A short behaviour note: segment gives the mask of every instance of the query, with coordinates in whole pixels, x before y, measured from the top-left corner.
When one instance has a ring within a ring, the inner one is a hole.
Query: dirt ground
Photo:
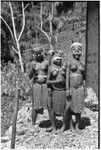
[[[31,106],[31,102],[28,102],[18,113],[17,128],[16,145],[16,149],[22,148],[23,149],[47,149],[45,148],[52,149],[62,149],[73,148],[87,149],[85,148],[97,149],[98,147],[98,111],[93,111],[88,108],[85,107],[83,112],[79,128],[80,128],[80,134],[73,132],[70,129],[63,132],[64,133],[59,133],[55,134],[51,132],[46,132],[46,128],[50,126],[50,121],[49,119],[47,110],[44,110],[44,114],[43,115],[39,114],[37,118],[36,125],[34,126],[32,126],[31,117],[31,112],[32,108]],[[11,138],[11,125],[10,127],[6,132],[5,137],[2,137],[2,145],[1,149],[5,149],[10,148]],[[56,124],[58,132],[59,131],[62,125],[62,116],[58,116],[56,119]]]

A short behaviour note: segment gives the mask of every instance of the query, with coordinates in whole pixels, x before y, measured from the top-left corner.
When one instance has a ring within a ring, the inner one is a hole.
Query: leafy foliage
[[[4,63],[2,64],[1,81],[1,98],[2,96],[1,103],[1,128],[2,130],[1,135],[3,135],[8,128],[12,123],[13,116],[14,110],[15,101],[16,89],[16,84],[18,80],[18,85],[20,88],[19,104],[19,108],[20,110],[22,106],[26,101],[26,100],[28,101],[30,96],[31,88],[30,89],[31,83],[29,82],[28,73],[22,74],[19,64],[17,60],[15,60],[15,63],[13,63],[9,62],[8,64]]]
[[[3,63],[3,61],[2,61],[1,80],[1,88],[2,106],[1,110],[3,115],[2,119],[3,125],[2,123],[2,128],[5,126],[4,132],[11,124],[11,114],[13,114],[14,108],[14,102],[16,86],[16,82],[18,81],[20,89],[20,101],[22,102],[28,100],[30,95],[31,89],[31,82],[33,81],[29,81],[28,73],[30,68],[29,67],[30,62],[33,58],[32,57],[33,53],[32,48],[35,43],[38,43],[44,46],[44,45],[48,45],[43,49],[47,51],[49,50],[48,40],[44,34],[38,30],[37,26],[41,27],[40,26],[40,16],[39,18],[40,10],[40,2],[24,2],[24,5],[29,4],[25,12],[25,14],[26,22],[24,31],[21,37],[20,44],[20,48],[23,62],[25,69],[25,71],[23,75],[17,58],[14,51],[11,48],[12,44],[14,44],[14,41],[12,41],[11,36],[8,29],[4,23],[5,22],[1,21],[1,33],[2,37],[1,46],[2,60],[4,60],[4,59],[9,63]],[[66,9],[68,10],[61,9],[61,11],[57,11],[61,8],[59,7],[64,8],[65,2],[61,2],[61,3],[56,2],[55,4],[54,2],[54,16],[52,22],[53,31],[52,40],[52,45],[58,50],[62,50],[65,56],[66,53],[66,61],[70,55],[69,46],[70,48],[71,41],[69,41],[71,37],[72,18],[74,17],[74,20],[77,16],[79,18],[77,22],[76,20],[75,23],[78,26],[74,28],[79,30],[80,26],[82,26],[79,21],[81,12],[77,14],[73,14],[73,10],[70,8]],[[18,35],[20,31],[22,26],[22,23],[21,18],[22,20],[21,3],[19,2],[11,2],[13,7],[15,20],[17,29],[17,35]],[[47,18],[51,9],[51,2],[42,2],[43,4],[43,11],[42,13],[44,25],[43,23],[43,28],[48,34],[49,32],[49,22]],[[8,6],[5,2],[1,2],[1,7],[2,11],[1,14],[2,15],[9,25],[12,30],[12,26],[11,15],[10,10]],[[12,53],[13,63],[8,61]],[[56,45],[55,36],[59,37],[58,38],[57,43]],[[76,10],[77,12],[78,8],[77,6]],[[85,18],[86,14],[84,14]],[[8,52],[9,52],[9,56],[8,56]],[[84,40],[83,43],[85,44]],[[80,7],[82,6],[83,7],[81,4]],[[12,109],[7,109],[10,108]]]
[[[30,45],[35,43],[38,42],[41,44],[48,44],[48,41],[46,37],[37,27],[40,27],[40,2],[24,2],[25,7],[28,3],[28,6],[26,10],[25,11],[25,20],[26,22],[24,31],[20,41],[20,48],[22,49],[23,46],[23,50],[21,50],[21,54],[26,53],[26,49],[30,49]],[[54,4],[54,11],[52,23],[53,31],[53,35],[52,40],[53,42],[58,33],[66,30],[66,28],[68,28],[70,23],[72,23],[72,20],[76,18],[83,20],[85,20],[86,16],[86,2],[75,2],[77,3],[69,2],[53,2]],[[8,29],[3,22],[1,22],[2,34],[4,35],[3,32],[5,32],[5,36],[4,38],[4,36],[3,35],[2,42],[5,41],[5,38],[6,37],[7,38],[6,42],[8,46],[7,48],[2,44],[2,61],[4,58],[5,60],[4,55],[6,56],[7,52],[10,51],[10,56],[12,53],[12,57],[15,58],[15,52],[11,52],[13,51],[9,46],[13,44],[14,47],[14,42],[13,40],[12,42],[11,36]],[[47,32],[49,35],[49,14],[52,10],[52,6],[51,8],[52,3],[50,2],[42,2],[42,6],[43,8],[42,12],[43,22],[43,30]],[[11,1],[14,12],[14,19],[16,24],[17,34],[18,35],[21,29],[22,23],[22,16],[21,3],[19,2],[12,2]],[[2,2],[1,5],[1,14],[7,22],[9,25],[12,30],[12,28],[11,13],[8,4],[8,2]],[[53,44],[52,42],[53,46],[56,42]]]
[[[14,96],[16,91],[16,85],[18,81],[18,85],[20,89],[20,98],[22,99],[26,99],[27,96],[29,91],[30,91],[30,85],[31,87],[29,80],[28,73],[24,73],[23,75],[20,69],[20,67],[17,60],[15,60],[15,63],[13,63],[9,62],[8,64],[3,67],[1,74],[1,96],[5,95],[9,96],[13,95],[11,96]]]

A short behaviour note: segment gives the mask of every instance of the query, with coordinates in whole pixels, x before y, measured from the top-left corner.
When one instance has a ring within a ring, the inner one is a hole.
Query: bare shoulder
[[[62,68],[65,69],[66,69],[67,63],[68,62],[64,62],[62,65]]]
[[[44,60],[44,63],[47,67],[49,63],[49,61],[48,60]]]
[[[35,68],[36,62],[34,61],[33,60],[30,64],[31,69],[32,68]]]

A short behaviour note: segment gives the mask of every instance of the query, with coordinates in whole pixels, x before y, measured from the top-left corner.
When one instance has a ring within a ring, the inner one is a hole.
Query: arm
[[[49,66],[48,69],[47,82],[48,94],[50,97],[52,94],[51,84],[49,83],[51,75],[51,66]]]
[[[51,80],[51,74],[52,66],[49,66],[48,74],[47,79],[47,85],[50,86],[53,84],[59,83],[61,81],[59,80]]]
[[[66,95],[69,96],[70,90],[70,63],[69,61],[66,65]]]
[[[82,72],[83,80],[84,92],[84,97],[88,96],[87,95],[87,91],[86,82],[86,76],[85,65],[83,61],[82,62]]]
[[[50,82],[51,72],[51,66],[49,66],[48,69],[47,81],[47,85],[48,89],[50,87],[49,80]]]
[[[81,70],[83,78],[83,80],[87,79],[86,78],[85,67],[85,65],[83,61],[82,60],[81,63]],[[84,82],[85,82],[86,81],[84,81]]]
[[[70,88],[69,79],[70,81],[70,63],[67,63],[66,66],[66,90],[69,90]]]
[[[33,78],[35,71],[35,63],[32,62],[30,65],[29,70],[29,77],[30,79]]]

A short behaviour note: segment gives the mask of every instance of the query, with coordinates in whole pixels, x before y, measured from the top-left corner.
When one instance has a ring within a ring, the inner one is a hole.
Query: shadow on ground
[[[91,124],[90,123],[90,119],[87,117],[82,117],[80,121],[79,128],[80,130],[85,129],[86,126],[90,126]],[[46,121],[42,121],[39,125],[40,128],[48,128],[52,125],[51,124],[50,120],[44,120]],[[59,129],[62,127],[62,121],[57,119],[56,120],[56,128]],[[68,126],[67,129],[69,129],[69,125],[66,126]]]
[[[80,121],[80,123],[79,128],[82,129],[80,130],[85,129],[86,126],[90,126],[91,124],[90,123],[90,119],[87,117],[82,117]]]
[[[50,120],[44,120],[46,121],[42,121],[39,125],[40,128],[48,128],[52,125],[51,124]],[[59,129],[62,127],[62,121],[57,119],[56,120],[56,128]]]

